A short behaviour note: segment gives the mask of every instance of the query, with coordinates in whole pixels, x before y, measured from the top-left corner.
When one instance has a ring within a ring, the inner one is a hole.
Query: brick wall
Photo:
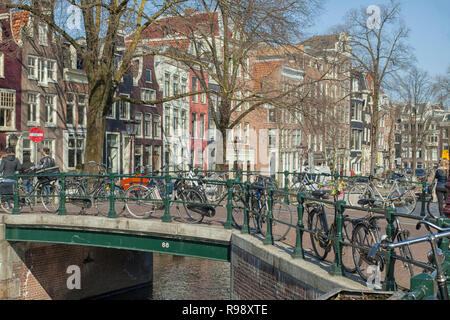
[[[323,293],[296,279],[292,276],[263,261],[259,258],[238,247],[232,247],[232,254],[234,258],[232,265],[232,299],[253,300],[311,300],[315,299]]]
[[[24,243],[10,243],[8,264],[9,276],[4,276],[0,282],[0,298],[24,300],[73,299],[82,299],[152,281],[152,268],[153,262],[151,253],[113,249],[71,245]],[[67,282],[74,275],[73,271],[68,273],[68,267],[72,265],[78,266],[80,271],[80,289],[68,289]]]
[[[253,236],[238,233],[234,233],[232,237],[231,260],[231,299],[252,300],[312,300],[317,299],[322,295],[337,289],[367,289],[358,283],[342,276],[333,276],[322,266],[307,260],[291,258],[292,248],[279,242],[276,246],[262,244],[262,240]]]

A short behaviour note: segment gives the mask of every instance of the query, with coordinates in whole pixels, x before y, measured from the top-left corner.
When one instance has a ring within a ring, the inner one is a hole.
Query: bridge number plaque
[[[162,248],[169,248],[170,246],[169,242],[162,242]]]

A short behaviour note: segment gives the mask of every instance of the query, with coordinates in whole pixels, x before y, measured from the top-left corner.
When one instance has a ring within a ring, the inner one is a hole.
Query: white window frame
[[[5,56],[3,52],[0,52],[0,78],[5,78]],[[0,33],[1,35],[1,31]]]
[[[71,111],[72,115],[72,122],[70,123],[67,122],[68,117],[66,116],[66,122],[66,126],[71,126],[72,128],[75,124],[76,123],[75,118],[75,113],[76,97],[75,93],[69,92],[68,94],[67,92],[66,109],[66,114],[67,116],[69,113],[69,111],[68,106],[71,105],[72,107]],[[72,96],[72,102],[69,102],[69,96]]]
[[[39,126],[40,112],[40,94],[36,92],[27,92],[27,126]],[[35,96],[36,100],[32,102],[33,107],[32,109],[32,113],[34,114],[34,118],[30,118],[30,98],[31,96]]]
[[[136,121],[138,125],[137,130],[136,137],[141,138],[143,137],[143,116],[142,118],[143,114],[142,112],[135,112],[135,121]]]
[[[77,110],[78,126],[85,127],[86,127],[87,121],[87,95],[83,94],[78,94],[77,97]],[[83,108],[83,118],[81,122],[80,124],[80,112],[79,112],[81,105]],[[83,97],[84,99],[84,103],[80,103],[80,97]]]
[[[146,88],[141,88],[141,100],[144,101],[152,101],[156,100],[156,92],[154,89]],[[144,105],[156,107],[155,105],[150,104],[146,104]]]
[[[119,116],[119,120],[130,120],[130,116],[131,106],[130,102],[122,100],[120,100],[116,102],[118,107]],[[121,107],[122,106],[126,107],[125,108],[126,113],[125,117],[122,116]],[[121,94],[121,96],[129,97],[129,94]]]
[[[0,122],[0,129],[15,129],[15,121],[16,91],[12,90],[4,89],[0,89],[0,114],[3,116],[0,118],[4,119],[7,112],[10,112],[10,119],[11,125],[9,126],[3,125],[2,126]]]
[[[152,126],[153,128],[152,114],[150,113],[145,113],[144,120],[144,134],[145,138],[152,138]],[[148,127],[148,131],[147,129]]]
[[[48,46],[48,26],[45,24],[41,23],[38,27],[38,40],[40,45],[43,46]]]
[[[49,94],[45,96],[45,102],[44,100],[45,108],[45,116],[46,114],[45,125],[47,127],[55,127],[57,124],[57,104],[56,95],[52,94]],[[48,103],[48,99],[50,98],[52,99],[51,104]],[[51,121],[47,121],[50,117]]]

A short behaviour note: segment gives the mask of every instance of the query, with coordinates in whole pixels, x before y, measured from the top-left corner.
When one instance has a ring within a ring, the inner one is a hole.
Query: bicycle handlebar
[[[416,226],[416,230],[418,230],[420,229],[422,224],[426,225],[427,226],[431,227],[440,232],[445,232],[450,231],[450,228],[443,228],[427,220],[428,219],[432,218],[430,217],[431,218],[426,218],[418,222]]]

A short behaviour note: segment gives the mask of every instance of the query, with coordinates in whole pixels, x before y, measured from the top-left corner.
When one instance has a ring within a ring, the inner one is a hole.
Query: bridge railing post
[[[12,214],[20,214],[19,198],[19,185],[18,180],[19,176],[18,174],[14,174],[14,186],[13,201],[13,205]]]
[[[116,218],[117,216],[115,208],[115,181],[116,177],[114,173],[110,173],[109,176],[109,193],[109,198],[110,206],[108,216],[110,218]]]
[[[61,186],[61,192],[59,196],[60,197],[59,201],[60,200],[58,212],[58,215],[65,215],[67,214],[66,205],[66,176],[65,172],[61,172],[60,174]]]
[[[273,215],[272,211],[273,207],[273,195],[274,191],[272,186],[270,186],[268,192],[268,198],[267,202],[268,206],[267,213],[267,222],[266,220],[267,225],[266,236],[263,243],[267,245],[268,244],[274,245],[273,231],[272,229],[273,219]]]
[[[297,195],[298,204],[297,205],[297,211],[298,219],[296,227],[296,243],[292,257],[295,258],[299,258],[304,259],[303,243],[302,243],[304,224],[303,226],[304,204],[306,194],[302,192],[300,194],[300,191]]]
[[[231,229],[232,228],[232,224],[233,200],[233,192],[234,182],[237,181],[237,177],[234,179],[228,179],[227,182],[227,202],[226,206],[227,210],[227,218],[224,226],[226,230],[227,229]]]
[[[166,174],[164,177],[165,183],[164,202],[164,216],[163,214],[162,221],[165,222],[172,222],[172,219],[170,215],[170,186],[171,178],[170,174]]]
[[[285,170],[284,173],[285,176],[284,187],[285,194],[284,198],[285,204],[288,204],[289,202],[289,198],[288,193],[289,189],[289,171]]]
[[[394,275],[395,265],[395,252],[393,248],[388,248],[386,255],[386,280],[385,282],[386,290],[395,291],[397,288]],[[395,229],[394,222],[395,218],[396,210],[392,208],[388,208],[386,211],[386,217],[387,223],[386,230],[386,234],[389,241],[393,241]]]
[[[241,233],[248,234],[250,234],[249,222],[250,210],[250,187],[251,183],[248,179],[245,183],[244,208],[244,213],[242,229],[241,228]]]
[[[342,235],[343,219],[343,214],[345,210],[345,201],[340,200],[335,202],[336,218],[336,232],[334,242],[334,247],[335,257],[331,272],[329,272],[333,275],[339,275],[339,276],[343,275],[342,266],[342,247],[343,239]]]

